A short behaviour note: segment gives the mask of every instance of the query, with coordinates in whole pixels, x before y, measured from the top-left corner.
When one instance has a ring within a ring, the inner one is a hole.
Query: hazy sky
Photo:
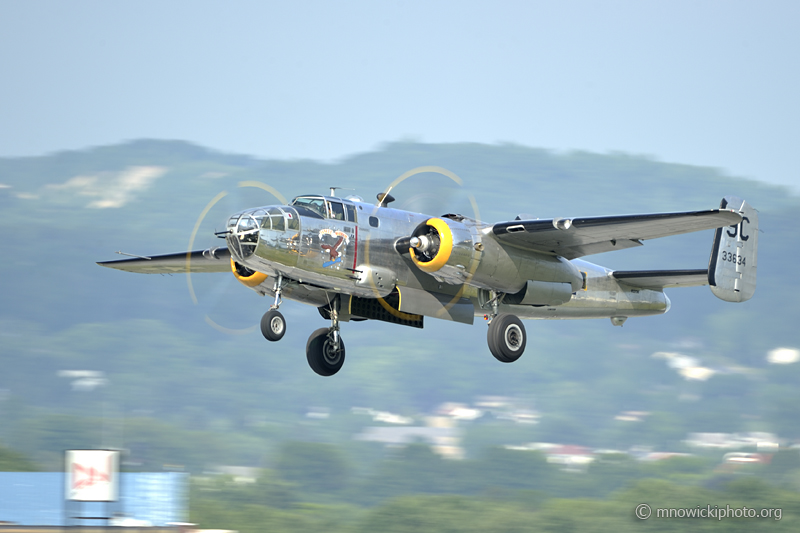
[[[421,1],[275,2],[253,1],[0,1],[0,156],[34,155],[146,137],[188,140],[216,149],[271,158],[335,159],[404,138],[430,142],[510,142],[537,147],[650,154],[661,160],[722,167],[732,174],[800,187],[800,3],[796,1],[643,1]]]

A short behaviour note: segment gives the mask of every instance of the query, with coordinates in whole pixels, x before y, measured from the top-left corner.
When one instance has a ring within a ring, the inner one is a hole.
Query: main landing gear
[[[337,373],[344,364],[345,356],[345,346],[339,331],[339,320],[340,298],[338,293],[331,302],[329,307],[331,324],[330,328],[321,328],[313,332],[307,341],[306,350],[308,364],[314,372],[322,376],[331,376]]]
[[[330,305],[329,317],[331,321],[331,327],[318,329],[312,333],[307,342],[306,349],[308,364],[314,372],[322,376],[331,376],[335,374],[342,368],[345,358],[345,346],[339,331],[339,314],[340,302],[339,295],[336,295]],[[261,320],[261,332],[268,341],[278,341],[284,336],[286,329],[285,319],[278,309],[282,301],[281,294],[283,279],[279,273],[274,286],[275,300],[269,311],[264,314]]]
[[[487,336],[488,345],[491,353],[499,362],[510,363],[516,361],[524,352],[526,345],[526,332],[524,326],[518,317],[509,313],[498,314],[498,308],[504,294],[498,293],[487,303],[492,309]]]
[[[331,376],[335,374],[340,370],[344,363],[345,357],[345,345],[338,331],[325,328],[320,328],[313,332],[309,338],[306,346],[307,360],[309,365],[314,372],[322,376]]]

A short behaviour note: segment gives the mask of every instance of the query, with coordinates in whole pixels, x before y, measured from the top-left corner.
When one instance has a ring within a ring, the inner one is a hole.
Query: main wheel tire
[[[526,346],[526,331],[520,319],[513,314],[503,313],[494,318],[490,324],[487,335],[487,339],[490,351],[497,360],[506,363],[515,362],[523,353]]]
[[[286,323],[282,314],[277,309],[272,309],[263,315],[260,326],[263,336],[270,341],[278,341],[284,336],[286,329]]]
[[[312,370],[319,375],[324,376],[331,376],[335,374],[342,368],[345,358],[345,346],[343,340],[340,335],[338,340],[339,348],[337,351],[331,341],[328,334],[329,328],[320,328],[312,333],[307,342],[306,350],[308,363]]]

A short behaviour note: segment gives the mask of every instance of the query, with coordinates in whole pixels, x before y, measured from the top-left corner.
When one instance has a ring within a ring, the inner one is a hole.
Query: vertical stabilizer
[[[756,210],[739,197],[727,196],[721,202],[720,209],[732,209],[742,216],[742,221],[735,225],[716,229],[709,265],[708,279],[711,290],[720,299],[731,302],[742,302],[751,298],[755,291],[756,283],[758,229],[758,216]]]

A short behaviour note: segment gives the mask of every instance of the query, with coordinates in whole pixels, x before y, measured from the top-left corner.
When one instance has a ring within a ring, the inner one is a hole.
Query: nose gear
[[[263,315],[260,326],[262,334],[268,341],[278,341],[284,336],[286,329],[286,323],[284,317],[277,309],[271,309]]]
[[[273,303],[270,308],[272,310],[278,310],[282,302],[282,295],[281,297],[283,279],[282,274],[279,272],[273,288],[275,295],[275,299]]]
[[[286,329],[286,323],[285,319],[278,309],[282,301],[281,294],[283,279],[282,274],[279,273],[274,284],[275,299],[269,310],[263,315],[260,325],[262,334],[268,341],[278,341],[284,336]]]

